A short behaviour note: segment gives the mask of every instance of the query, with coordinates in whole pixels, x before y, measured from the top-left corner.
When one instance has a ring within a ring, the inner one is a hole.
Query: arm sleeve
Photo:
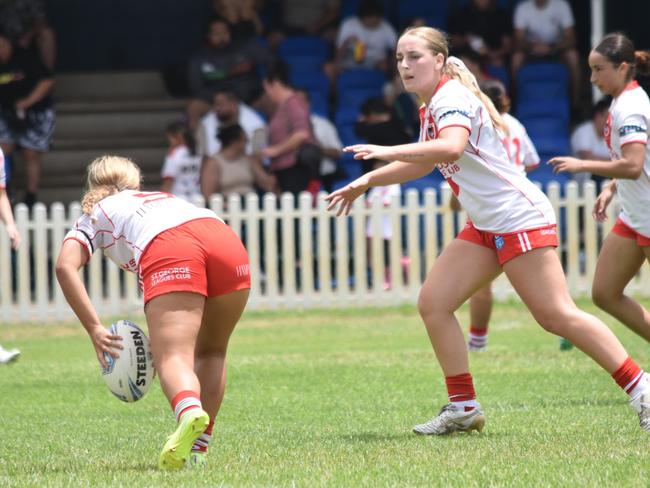
[[[438,132],[445,128],[457,126],[466,128],[471,134],[471,107],[468,99],[458,94],[450,94],[443,97],[435,103],[434,119]]]
[[[646,144],[648,140],[648,126],[646,118],[642,115],[637,113],[633,113],[623,118],[621,124],[616,129],[619,136],[620,145],[623,146],[630,143],[639,143]]]
[[[526,167],[533,167],[539,165],[540,161],[540,158],[536,149],[532,141],[525,130],[521,133],[521,142],[522,164]]]
[[[164,178],[171,178],[173,179],[177,177],[177,169],[174,158],[172,155],[166,157],[161,171],[161,176]]]
[[[68,240],[74,240],[78,242],[86,249],[88,259],[89,261],[95,249],[99,248],[102,244],[101,239],[102,233],[98,232],[92,225],[90,217],[86,215],[82,215],[64,237],[64,242]]]

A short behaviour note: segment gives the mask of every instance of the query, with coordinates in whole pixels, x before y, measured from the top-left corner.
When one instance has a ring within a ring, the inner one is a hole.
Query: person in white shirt
[[[162,388],[174,411],[178,426],[165,444],[159,458],[159,468],[169,470],[182,469],[188,459],[191,464],[204,464],[213,425],[225,389],[225,354],[230,336],[247,302],[250,286],[249,260],[245,248],[235,233],[211,210],[198,207],[169,193],[140,191],[141,171],[130,159],[116,156],[101,156],[88,166],[88,189],[82,199],[82,214],[65,237],[56,264],[56,276],[66,299],[91,338],[98,360],[103,368],[107,367],[106,355],[118,358],[121,338],[104,327],[87,292],[78,270],[89,263],[92,253],[99,250],[124,270],[138,273],[144,297],[144,306],[155,364]]]
[[[407,90],[415,92],[424,103],[421,109],[420,142],[395,146],[360,144],[343,149],[353,152],[357,159],[381,159],[394,162],[368,173],[327,196],[328,207],[340,215],[349,213],[353,202],[372,186],[383,186],[422,177],[437,168],[442,173],[468,214],[470,222],[436,259],[423,284],[418,301],[418,307],[445,378],[449,402],[436,417],[412,429],[419,434],[445,435],[458,431],[482,430],[486,418],[477,401],[469,365],[467,348],[455,311],[476,291],[504,271],[513,287],[539,324],[548,331],[568,339],[610,373],[621,387],[634,398],[638,393],[650,405],[650,385],[642,369],[633,361],[611,330],[599,319],[578,309],[570,296],[561,263],[555,249],[557,245],[556,218],[548,198],[510,163],[498,131],[504,129],[503,121],[491,101],[479,89],[475,79],[457,58],[449,58],[445,35],[435,28],[419,27],[406,30],[397,43],[397,67]],[[650,430],[650,420],[641,415],[641,428]]]
[[[4,154],[0,148],[0,219],[4,223],[6,231],[9,237],[12,249],[17,249],[21,241],[21,236],[16,226],[14,219],[13,214],[6,190],[6,178]],[[6,364],[15,361],[20,355],[20,351],[17,349],[6,350],[0,345],[0,364]]]
[[[397,37],[395,30],[383,17],[384,13],[381,3],[376,0],[362,0],[359,5],[357,15],[343,20],[336,39],[337,53],[337,64],[340,69],[373,68],[388,72],[391,66],[390,62]]]
[[[571,90],[572,102],[575,106],[579,102],[581,75],[580,70],[579,55],[576,47],[574,17],[569,3],[565,0],[525,0],[517,5],[514,12],[513,22],[514,26],[515,50],[512,57],[511,66],[514,80],[519,69],[528,58],[549,58],[558,57],[568,66],[571,82]]]
[[[196,152],[196,146],[192,132],[184,122],[173,122],[167,126],[165,133],[169,147],[161,172],[162,180],[161,191],[169,192],[186,200],[191,201],[201,196],[200,185],[200,177],[202,158]]]
[[[580,159],[606,161],[610,161],[610,154],[604,138],[604,132],[608,116],[608,112],[611,101],[607,97],[597,102],[593,108],[591,118],[577,126],[572,133],[570,140],[572,155]],[[600,193],[602,182],[606,179],[598,175],[593,175],[588,172],[574,173],[573,177],[581,186],[587,181],[591,179],[597,183],[597,189]]]
[[[591,70],[591,81],[603,94],[613,96],[604,133],[610,153],[609,161],[576,159],[572,157],[558,157],[549,161],[556,171],[578,172],[585,171],[614,179],[606,184],[598,197],[592,213],[595,219],[602,222],[607,219],[607,209],[616,192],[622,209],[614,226],[605,239],[599,254],[592,287],[592,297],[595,304],[616,318],[647,341],[650,341],[650,312],[639,303],[625,294],[625,287],[637,273],[645,261],[650,261],[650,148],[647,143],[650,132],[650,100],[646,92],[635,80],[636,74],[650,75],[650,51],[635,51],[633,42],[622,33],[614,33],[604,37],[590,53],[588,60]],[[650,426],[650,398],[640,397],[634,404]]]
[[[262,118],[254,109],[240,101],[234,90],[224,87],[215,93],[213,109],[201,119],[198,135],[198,151],[201,156],[210,157],[219,152],[221,147],[218,135],[220,127],[237,124],[241,126],[246,133],[248,142],[247,147],[247,154],[258,157],[267,144],[266,124]]]
[[[501,140],[505,148],[511,163],[523,176],[539,167],[540,159],[535,147],[528,135],[524,126],[514,116],[510,115],[511,101],[503,84],[497,80],[487,80],[479,84],[481,90],[488,96],[503,119],[506,129],[501,134]],[[489,321],[491,316],[493,301],[491,282],[474,293],[470,299],[470,326],[468,336],[468,350],[477,352],[485,350],[487,346]],[[451,202],[458,202],[454,197]]]

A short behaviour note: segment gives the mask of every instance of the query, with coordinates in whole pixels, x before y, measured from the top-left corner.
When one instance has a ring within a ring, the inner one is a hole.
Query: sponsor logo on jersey
[[[442,113],[438,118],[438,123],[439,123],[444,119],[447,117],[454,115],[459,115],[466,118],[469,118],[469,113],[463,110],[459,109],[451,109]]]
[[[646,133],[646,128],[636,125],[626,125],[619,128],[619,137],[623,137],[630,134],[639,133]]]
[[[494,237],[494,240],[495,246],[497,250],[501,250],[504,246],[505,245],[505,241],[503,237],[498,235]]]

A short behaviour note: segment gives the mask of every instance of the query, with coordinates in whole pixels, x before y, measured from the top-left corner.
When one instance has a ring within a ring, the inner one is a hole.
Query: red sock
[[[445,378],[448,394],[449,402],[461,402],[473,400],[476,398],[472,377],[470,373],[464,373],[453,376],[449,376]]]
[[[205,430],[194,443],[192,447],[192,451],[197,452],[201,452],[205,453],[207,452],[212,435],[214,425],[214,421],[210,421],[210,422]]]
[[[479,328],[472,326],[471,325],[469,331],[471,335],[479,336],[483,336],[487,335],[488,332],[488,328]]]
[[[629,394],[643,377],[644,371],[633,361],[631,357],[628,357],[612,375],[613,378],[616,382],[625,392]]]
[[[200,397],[196,392],[186,390],[178,393],[172,398],[171,405],[177,421],[179,421],[182,415],[187,411],[197,408],[202,408]]]

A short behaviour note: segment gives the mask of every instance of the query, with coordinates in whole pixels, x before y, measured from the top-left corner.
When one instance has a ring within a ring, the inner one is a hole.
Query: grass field
[[[138,404],[124,404],[112,397],[103,384],[90,342],[78,324],[50,326],[0,326],[0,344],[22,349],[23,355],[16,364],[0,368],[0,486],[154,486],[600,486],[650,486],[649,435],[639,430],[637,417],[612,379],[578,351],[560,352],[557,339],[541,330],[520,305],[514,303],[496,306],[488,351],[471,356],[477,392],[488,418],[484,433],[440,438],[414,436],[409,429],[432,415],[446,402],[445,385],[414,307],[297,313],[249,313],[244,317],[231,342],[228,390],[215,430],[207,470],[166,473],[156,470],[157,455],[167,435],[174,429],[173,417],[157,383]],[[638,362],[650,367],[650,346],[583,301],[582,306],[606,319]],[[466,324],[467,309],[459,314]]]

